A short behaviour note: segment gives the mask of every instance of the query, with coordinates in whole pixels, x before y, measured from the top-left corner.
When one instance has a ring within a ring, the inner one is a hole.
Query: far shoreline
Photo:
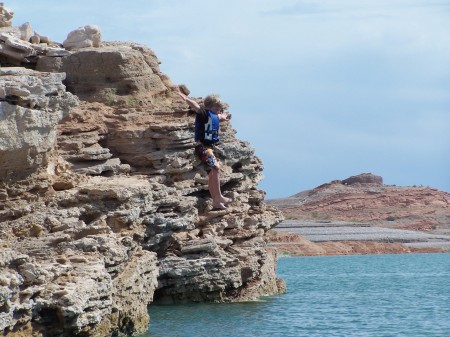
[[[430,253],[450,253],[450,236],[444,235],[435,235],[424,232],[394,229],[370,225],[366,223],[362,224],[353,223],[348,226],[343,222],[316,223],[311,221],[294,220],[288,220],[282,222],[277,226],[267,233],[269,247],[276,249],[279,256],[331,256],[354,255],[368,255]],[[339,240],[342,236],[346,240]]]
[[[397,255],[410,255],[437,254],[450,254],[450,251],[416,251],[418,252],[398,253],[363,253],[345,254],[341,254],[319,255],[302,255],[298,254],[280,253],[278,251],[278,259],[285,258],[299,258],[322,257],[327,257],[360,256],[374,256]]]

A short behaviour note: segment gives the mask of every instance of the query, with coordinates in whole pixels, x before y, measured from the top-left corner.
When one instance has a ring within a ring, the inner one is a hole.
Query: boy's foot
[[[233,199],[225,197],[222,197],[221,199],[221,203],[223,203],[225,205],[231,204],[233,201]]]
[[[228,208],[222,203],[219,203],[217,204],[213,204],[212,210],[224,210]]]

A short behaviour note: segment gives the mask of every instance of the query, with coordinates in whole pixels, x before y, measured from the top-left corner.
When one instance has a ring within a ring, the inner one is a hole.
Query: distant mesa
[[[345,185],[364,184],[370,184],[383,185],[383,178],[380,176],[375,175],[371,173],[363,173],[358,175],[349,177],[349,178],[342,180],[341,183]]]
[[[450,211],[450,194],[433,188],[420,186],[406,186],[384,185],[382,177],[369,173],[362,173],[343,180],[334,180],[312,189],[300,192],[290,197],[268,200],[268,203],[282,210],[287,219],[309,220],[344,221],[362,222],[392,228],[412,230],[433,231],[437,234],[450,233],[449,227]]]
[[[310,190],[303,191],[287,198],[269,200],[268,203],[280,209],[287,220],[276,227],[271,238],[272,245],[285,252],[296,255],[330,255],[353,254],[405,253],[418,252],[450,252],[450,194],[430,187],[384,185],[382,177],[369,173],[364,173],[341,180],[335,180]]]
[[[366,186],[366,187],[370,186],[374,187],[379,186],[383,186],[383,177],[370,173],[361,173],[361,174],[349,177],[343,180],[334,180],[330,182],[320,185],[310,191],[304,191],[294,195],[289,198],[295,198],[303,196],[306,192],[310,193],[312,191],[321,190],[331,188],[338,186],[343,185],[351,187],[356,187],[360,186],[361,187]]]

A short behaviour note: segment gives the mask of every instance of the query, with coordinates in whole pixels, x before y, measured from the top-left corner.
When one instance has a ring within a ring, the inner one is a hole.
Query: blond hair
[[[205,109],[218,108],[222,110],[223,110],[227,109],[229,105],[221,100],[220,96],[215,94],[211,94],[206,97],[203,102]]]

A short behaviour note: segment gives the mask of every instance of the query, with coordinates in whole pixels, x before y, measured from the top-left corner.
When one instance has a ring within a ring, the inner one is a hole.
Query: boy
[[[214,146],[219,140],[219,127],[220,121],[225,121],[229,119],[229,115],[223,111],[228,105],[220,100],[219,95],[209,95],[204,100],[204,107],[202,107],[195,101],[187,97],[184,93],[178,92],[179,96],[183,98],[186,103],[196,112],[195,127],[195,139],[196,143],[195,152],[201,161],[206,164],[210,170],[208,174],[208,186],[213,202],[213,209],[226,209],[228,204],[232,202],[232,200],[223,196],[221,192],[220,183],[220,177],[219,173],[220,167],[219,163],[213,153]]]

